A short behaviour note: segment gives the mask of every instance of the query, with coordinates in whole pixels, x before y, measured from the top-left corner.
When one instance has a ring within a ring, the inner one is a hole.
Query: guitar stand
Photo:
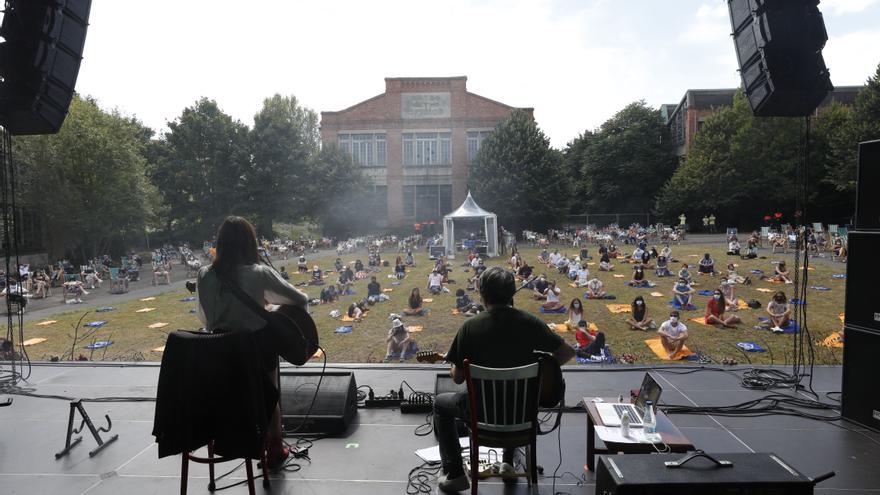
[[[102,427],[96,428],[83,406],[82,399],[69,402],[70,407],[69,418],[66,437],[65,448],[61,451],[55,454],[56,460],[66,455],[77,445],[82,441],[82,436],[72,437],[82,431],[86,425],[95,439],[98,445],[95,449],[89,452],[89,457],[92,457],[119,438],[117,433],[104,442],[99,433],[104,432],[109,432],[112,428],[112,423],[109,415],[104,415],[108,425],[106,428]],[[82,418],[79,428],[73,428],[75,411],[79,412]]]

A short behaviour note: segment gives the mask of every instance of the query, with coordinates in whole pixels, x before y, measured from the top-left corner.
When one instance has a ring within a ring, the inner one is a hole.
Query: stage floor
[[[98,425],[104,424],[103,415],[109,413],[120,439],[90,459],[87,452],[96,446],[87,430],[83,440],[68,456],[56,461],[53,454],[63,448],[69,408],[67,401],[15,396],[12,406],[0,409],[0,492],[7,494],[169,494],[179,490],[180,456],[158,459],[152,431],[154,403],[86,403],[87,412]],[[736,452],[774,452],[808,477],[834,470],[837,476],[819,485],[816,494],[880,494],[880,435],[847,422],[835,424],[783,416],[744,418],[673,415],[672,420],[695,446],[711,453]],[[310,450],[311,464],[303,463],[301,471],[273,476],[271,494],[406,494],[408,472],[422,462],[412,452],[435,444],[433,436],[417,437],[413,431],[424,422],[424,415],[404,415],[395,410],[361,409],[345,436],[318,440]],[[68,365],[35,364],[27,385],[37,393],[81,397],[129,396],[155,396],[158,363],[134,365],[79,363]],[[551,494],[552,473],[560,459],[558,442],[561,438],[561,466],[555,490],[575,494],[594,494],[594,474],[584,473],[586,414],[565,414],[560,432],[539,438],[538,462],[546,468],[538,492]],[[676,375],[674,367],[654,373],[664,390],[660,404],[727,405],[761,397],[764,393],[742,389],[736,376],[715,370]],[[644,370],[616,366],[609,368],[579,366],[565,372],[568,404],[574,404],[585,396],[616,396],[640,385]],[[418,390],[433,392],[435,377],[444,367],[412,366],[351,365],[332,368],[353,370],[358,385],[369,385],[377,390],[398,389],[402,378]],[[817,392],[840,391],[840,367],[816,367],[812,384]],[[189,493],[207,493],[207,467],[191,464]],[[529,493],[525,481],[511,486],[496,482],[481,483],[480,493]],[[243,466],[226,479],[236,482],[244,477]],[[237,486],[223,493],[247,493],[245,486]],[[431,483],[431,492],[436,493],[436,482]],[[258,483],[257,493],[265,492]]]

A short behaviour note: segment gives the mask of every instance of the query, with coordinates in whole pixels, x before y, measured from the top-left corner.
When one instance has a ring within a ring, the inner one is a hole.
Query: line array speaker
[[[819,0],[728,0],[728,4],[735,46],[744,90],[754,116],[805,116],[811,114],[833,88],[821,51],[827,39],[823,17],[817,6]]]
[[[858,177],[857,186],[855,224],[855,229],[861,231],[880,231],[880,202],[875,195],[877,190],[872,190],[880,181],[880,140],[859,143]]]
[[[321,379],[322,372],[295,370],[288,371],[282,370],[280,380],[280,398],[283,428],[286,433],[299,434],[317,434],[340,435],[346,431],[357,411],[356,383],[353,372],[325,372]],[[320,388],[315,393],[320,381]]]
[[[60,130],[72,99],[83,53],[91,4],[91,0],[6,0],[6,8],[0,33],[4,40],[0,47],[0,122],[12,135],[31,135],[56,133]]]

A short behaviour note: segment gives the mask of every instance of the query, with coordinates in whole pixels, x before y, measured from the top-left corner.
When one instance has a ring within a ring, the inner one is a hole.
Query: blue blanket
[[[111,307],[104,307],[95,310],[96,313],[100,313],[112,311],[116,309],[117,308]]]
[[[712,296],[714,292],[713,290],[701,290],[697,292],[699,293],[698,294],[702,296]]]
[[[753,342],[740,342],[735,345],[743,350],[747,352],[766,352],[765,349],[758,344]]]
[[[566,313],[567,309],[563,306],[557,310],[546,310],[543,306],[541,307],[540,308],[540,313],[545,314],[557,314]]]
[[[782,329],[784,334],[788,334],[799,333],[799,326],[797,322],[793,320],[790,320],[788,325]],[[764,317],[758,317],[758,321],[768,321],[768,318]]]
[[[751,274],[760,275],[764,274],[764,271],[759,269],[754,269],[750,271]]]
[[[652,288],[656,287],[656,283],[650,282],[647,283],[647,285],[633,285],[631,281],[625,283],[625,285],[636,288]]]
[[[397,286],[401,285],[401,283],[400,281],[393,281],[389,284],[393,286]]]
[[[844,274],[834,274],[833,273],[832,278],[837,279],[846,279],[848,275]]]
[[[580,364],[607,363],[614,363],[615,361],[613,354],[612,354],[609,346],[605,344],[604,351],[604,357],[600,356],[594,356],[591,358],[583,358],[576,355],[576,362]]]
[[[672,306],[675,310],[693,311],[697,309],[695,305],[691,303],[686,306],[681,306],[677,301],[673,300],[668,303],[668,304]]]
[[[831,291],[832,289],[827,287],[821,286],[810,286],[810,288],[811,288],[818,291]]]
[[[98,320],[85,324],[86,327],[96,327],[94,328],[100,327],[106,324],[108,322],[104,320]]]
[[[803,305],[807,304],[807,301],[802,301],[801,299],[793,298],[790,301],[791,304],[799,305]]]
[[[189,302],[197,300],[195,296],[188,296],[190,297],[185,297],[181,299],[180,298],[180,302]]]
[[[91,344],[85,346],[86,349],[98,349],[102,348],[107,347],[113,344],[113,341],[98,341]]]
[[[346,333],[350,333],[354,330],[352,326],[341,326],[337,328],[336,328],[334,332],[342,334]]]

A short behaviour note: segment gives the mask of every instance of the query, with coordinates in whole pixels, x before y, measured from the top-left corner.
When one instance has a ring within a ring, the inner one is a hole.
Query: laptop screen
[[[649,373],[645,373],[638,397],[635,403],[635,406],[640,414],[644,414],[645,405],[646,401],[650,400],[656,406],[662,391],[662,389]]]

